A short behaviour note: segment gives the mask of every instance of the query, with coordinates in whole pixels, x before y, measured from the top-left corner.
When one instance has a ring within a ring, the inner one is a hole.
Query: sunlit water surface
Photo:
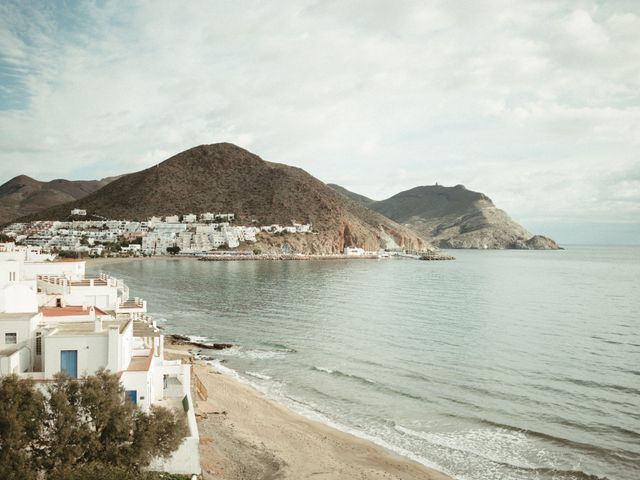
[[[408,260],[249,262],[200,262],[190,259],[149,260],[92,267],[125,279],[133,294],[149,300],[149,308],[166,330],[239,346],[224,352],[208,352],[244,379],[303,414],[338,426],[462,479],[606,479],[633,480],[640,478],[640,247],[587,248],[577,247],[555,252],[505,251],[455,251],[456,262],[423,262]]]

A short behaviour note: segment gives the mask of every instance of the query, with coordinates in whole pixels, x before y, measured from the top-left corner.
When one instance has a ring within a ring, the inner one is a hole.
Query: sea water
[[[230,350],[205,352],[224,368],[301,413],[376,442],[399,453],[440,469],[458,479],[599,479],[637,480],[640,476],[640,247],[571,247],[563,251],[452,251],[457,261],[435,262],[393,259],[383,260],[197,262],[192,259],[147,260],[91,267],[124,279],[133,295],[148,299],[149,310],[167,331],[237,345]]]

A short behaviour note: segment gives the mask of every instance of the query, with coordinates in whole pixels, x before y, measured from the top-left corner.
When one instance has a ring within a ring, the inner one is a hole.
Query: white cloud
[[[485,192],[517,219],[526,222],[548,218],[555,221],[592,216],[627,222],[638,210],[634,181],[624,179],[636,169],[640,121],[640,6],[615,2],[443,1],[355,1],[247,2],[130,2],[83,3],[68,9],[4,2],[0,8],[0,74],[10,80],[0,85],[0,175],[6,179],[21,172],[40,178],[105,176],[145,168],[193,145],[230,140],[271,160],[301,166],[323,180],[337,182],[379,199],[418,184],[460,183]]]

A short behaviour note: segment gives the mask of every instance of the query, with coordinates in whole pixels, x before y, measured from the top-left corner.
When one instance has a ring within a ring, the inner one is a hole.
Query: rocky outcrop
[[[525,242],[525,244],[527,249],[540,250],[556,250],[561,248],[555,241],[547,237],[540,235],[535,235]]]
[[[368,207],[415,231],[439,248],[470,249],[558,249],[556,242],[543,236],[533,235],[510,218],[508,214],[494,205],[490,198],[481,193],[468,190],[463,186],[447,187],[436,185],[417,187],[400,193],[382,201],[367,201]],[[358,194],[350,194],[349,198],[359,198]]]

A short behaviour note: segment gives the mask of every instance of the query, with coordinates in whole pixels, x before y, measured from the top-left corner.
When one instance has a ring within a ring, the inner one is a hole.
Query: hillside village
[[[72,256],[89,256],[93,257],[125,255],[143,256],[165,255],[169,252],[187,255],[200,255],[219,250],[234,249],[245,243],[255,243],[259,235],[305,234],[312,232],[312,225],[293,222],[286,226],[277,224],[267,225],[235,225],[235,215],[231,213],[211,213],[176,215],[162,217],[153,217],[141,222],[123,220],[89,219],[86,210],[73,209],[68,221],[35,221],[27,223],[13,223],[3,229],[2,233],[7,239],[24,245],[41,248],[43,252]]]
[[[0,376],[13,374],[29,379],[44,387],[61,371],[74,379],[94,375],[102,368],[118,375],[127,398],[144,411],[148,411],[154,405],[163,406],[185,417],[189,434],[172,456],[164,460],[156,459],[150,466],[155,470],[187,474],[200,474],[199,437],[191,391],[191,365],[164,358],[164,336],[153,318],[148,315],[146,301],[129,295],[129,289],[121,280],[105,275],[89,277],[85,273],[85,262],[80,260],[54,261],[54,255],[43,254],[40,247],[17,246],[13,243],[0,243]]]

